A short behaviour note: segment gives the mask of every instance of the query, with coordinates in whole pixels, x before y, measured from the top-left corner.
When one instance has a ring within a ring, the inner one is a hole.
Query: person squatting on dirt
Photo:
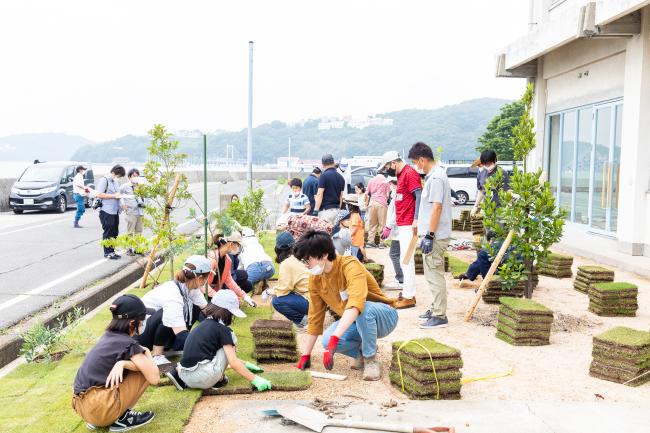
[[[176,273],[174,280],[166,282],[154,288],[145,294],[142,299],[148,311],[152,311],[151,315],[147,318],[144,331],[137,338],[138,342],[143,346],[151,350],[155,363],[160,366],[172,363],[162,354],[166,348],[174,350],[183,350],[185,341],[193,324],[197,321],[201,312],[207,305],[203,290],[211,270],[209,259],[199,255],[189,256],[185,262],[182,269]]]
[[[287,232],[282,232],[277,235],[275,249],[276,257],[276,261],[279,265],[279,275],[277,287],[267,290],[267,294],[273,295],[271,303],[274,309],[291,321],[299,328],[303,329],[307,326],[309,305],[308,296],[308,288],[309,274],[304,264],[295,258],[293,254],[293,248],[295,244],[294,238]]]
[[[144,303],[135,295],[124,295],[117,298],[109,308],[113,316],[104,334],[86,356],[78,371],[74,380],[72,406],[75,411],[87,424],[88,429],[93,430],[97,427],[109,426],[109,432],[118,432],[130,430],[146,424],[153,420],[155,414],[149,411],[141,413],[132,409],[149,385],[157,385],[161,376],[149,350],[141,346],[133,337],[138,334],[145,318],[146,310]]]
[[[218,388],[227,385],[228,379],[224,374],[228,365],[241,376],[250,382],[256,390],[261,391],[271,389],[271,382],[253,373],[260,373],[264,370],[249,362],[243,362],[237,357],[235,348],[237,341],[235,334],[229,327],[235,317],[243,318],[247,315],[240,309],[238,297],[230,290],[219,290],[204,310],[205,319],[194,328],[187,338],[181,360],[173,369],[165,374],[180,392],[187,387],[199,389]]]
[[[310,308],[309,307],[306,345],[297,367],[301,369],[309,368],[311,364],[311,353],[319,335],[323,334],[322,343],[324,348],[323,363],[326,369],[331,370],[334,364],[334,354],[338,352],[354,359],[353,369],[363,369],[363,380],[379,380],[381,376],[380,365],[376,358],[377,346],[377,339],[386,337],[396,328],[398,320],[397,311],[392,307],[394,300],[385,296],[372,276],[354,256],[337,256],[331,237],[325,232],[309,231],[294,246],[294,256],[306,265],[310,274],[309,283]],[[342,318],[333,324],[323,333],[323,327],[327,306]]]

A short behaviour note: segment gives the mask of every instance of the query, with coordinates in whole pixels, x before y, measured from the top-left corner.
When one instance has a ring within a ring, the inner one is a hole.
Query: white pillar
[[[535,91],[532,107],[532,116],[535,123],[536,139],[536,147],[530,153],[527,159],[527,167],[529,171],[534,171],[540,168],[547,169],[544,165],[544,156],[546,153],[544,147],[546,108],[546,81],[543,76],[543,57],[538,59],[537,77],[534,79]]]
[[[625,60],[625,72],[622,133],[618,221],[618,241],[619,251],[634,255],[650,255],[650,227],[646,227],[650,219],[647,193],[650,183],[650,6],[642,10],[642,34],[632,37],[627,45]]]

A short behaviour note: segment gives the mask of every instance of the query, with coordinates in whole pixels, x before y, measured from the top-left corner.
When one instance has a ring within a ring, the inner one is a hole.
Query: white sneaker
[[[162,365],[171,364],[171,360],[170,362],[164,355],[155,355],[157,356],[153,356],[153,360],[156,365],[160,367]]]

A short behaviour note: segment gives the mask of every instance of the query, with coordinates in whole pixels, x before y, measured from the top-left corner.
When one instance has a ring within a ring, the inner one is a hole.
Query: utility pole
[[[249,185],[249,189],[252,190],[252,181],[253,177],[252,170],[252,143],[253,139],[252,134],[252,115],[253,93],[253,41],[249,41],[249,72],[248,95],[248,123],[247,146],[247,180]]]
[[[290,168],[291,168],[290,163],[291,165],[291,137],[289,137],[288,146],[288,155],[287,168],[288,174],[287,178],[290,182],[291,177],[291,173]]]
[[[209,221],[207,197],[208,196],[207,185],[207,138],[206,134],[203,134],[203,163],[204,199],[204,250],[204,254],[207,258],[208,248],[208,227]]]

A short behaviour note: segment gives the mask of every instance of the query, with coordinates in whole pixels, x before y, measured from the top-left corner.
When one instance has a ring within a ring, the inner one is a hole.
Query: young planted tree
[[[171,220],[170,216],[172,209],[182,206],[191,196],[188,190],[188,183],[185,176],[177,173],[187,157],[184,153],[179,152],[179,141],[170,139],[172,136],[163,125],[157,124],[149,132],[151,140],[147,149],[149,158],[145,165],[143,173],[147,183],[139,184],[135,191],[136,195],[143,198],[146,204],[143,225],[152,232],[150,239],[142,235],[134,236],[123,234],[114,239],[105,241],[115,247],[133,248],[138,252],[149,252],[149,258],[141,284],[141,288],[145,286],[147,278],[157,251],[164,251],[169,261],[173,279],[173,257],[184,248],[187,240],[177,233],[177,224]]]
[[[542,169],[532,173],[527,172],[525,162],[527,156],[535,146],[534,122],[530,117],[534,88],[530,83],[521,101],[524,106],[524,114],[517,125],[513,129],[512,145],[515,158],[524,161],[524,171],[519,170],[516,166],[510,180],[510,191],[500,188],[503,180],[500,172],[488,180],[486,185],[487,195],[481,206],[484,214],[483,221],[486,229],[496,231],[498,239],[505,239],[509,232],[513,232],[510,252],[498,271],[506,288],[512,288],[522,280],[526,281],[525,297],[531,298],[533,289],[533,273],[535,264],[549,254],[548,248],[561,239],[567,211],[556,208],[555,201],[549,183],[541,179]],[[492,199],[492,192],[496,187],[499,192],[500,206]]]
[[[262,187],[255,190],[250,189],[246,195],[239,200],[231,203],[226,211],[227,215],[236,221],[242,226],[249,227],[256,231],[263,229],[264,223],[269,213],[264,204],[264,191]]]

